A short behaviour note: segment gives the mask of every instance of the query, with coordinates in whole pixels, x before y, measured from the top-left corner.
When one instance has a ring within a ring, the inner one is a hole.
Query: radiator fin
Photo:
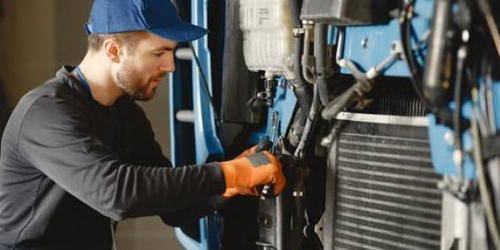
[[[439,249],[440,244],[441,210],[442,196],[436,185],[441,177],[433,171],[430,157],[429,144],[425,127],[417,127],[356,122],[348,122],[340,131],[336,138],[334,163],[335,185],[333,239],[333,249]]]

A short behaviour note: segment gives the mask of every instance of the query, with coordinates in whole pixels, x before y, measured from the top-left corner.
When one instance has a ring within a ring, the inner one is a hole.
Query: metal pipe
[[[298,157],[299,159],[302,158],[302,153],[309,135],[310,131],[312,130],[312,126],[317,114],[318,106],[318,89],[317,85],[315,85],[313,93],[313,99],[312,104],[304,130],[303,134],[297,147],[294,153],[294,156]]]
[[[363,81],[357,81],[354,85],[344,92],[338,97],[328,104],[322,112],[321,114],[324,120],[329,120],[335,118],[338,113],[350,105],[355,101],[366,93],[370,91],[373,85],[373,81],[369,80]]]
[[[451,0],[435,0],[434,13],[432,21],[431,36],[429,43],[428,54],[427,52],[425,67],[423,82],[423,91],[425,96],[433,106],[441,107],[446,104],[444,102],[445,88],[442,83],[442,74],[444,69],[446,52],[445,50],[447,38],[447,33],[451,16]]]
[[[313,22],[311,21],[304,20],[303,23],[304,32],[303,53],[301,58],[302,70],[302,75],[305,80],[309,83],[314,84],[316,80],[314,75],[313,72],[314,65],[311,65],[312,62],[314,62],[314,57],[309,55],[310,49],[310,34],[312,27]]]
[[[342,58],[342,54],[344,46],[344,41],[345,31],[343,28],[339,28],[339,32],[337,40],[337,42],[336,63],[341,67],[345,67],[349,69],[354,77],[358,80],[366,80],[366,75],[361,71],[358,68],[352,61],[348,60]]]

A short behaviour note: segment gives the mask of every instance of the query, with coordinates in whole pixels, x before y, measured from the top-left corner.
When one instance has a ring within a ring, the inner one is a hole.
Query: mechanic
[[[174,5],[168,0],[94,0],[89,22],[85,26],[88,36],[88,51],[78,67],[64,66],[57,73],[55,77],[31,91],[22,98],[11,115],[2,137],[0,167],[0,249],[112,249],[115,221],[136,217],[158,215],[168,224],[175,226],[194,221],[218,208],[224,200],[237,194],[256,195],[256,185],[274,183],[276,194],[280,193],[285,184],[280,162],[267,151],[255,153],[255,147],[242,153],[238,158],[228,161],[172,168],[169,160],[163,156],[160,146],[155,140],[151,126],[143,111],[133,100],[147,101],[155,97],[155,91],[164,76],[175,69],[173,55],[177,42],[193,41],[206,34],[207,30],[180,20]]]

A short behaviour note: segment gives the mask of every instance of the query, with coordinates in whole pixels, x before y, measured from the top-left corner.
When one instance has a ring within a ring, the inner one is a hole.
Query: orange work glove
[[[257,196],[259,195],[257,190],[254,188],[247,188],[236,187],[232,188],[227,188],[225,192],[222,196],[225,198],[229,198],[233,197],[237,195],[248,195]]]
[[[230,198],[240,194],[243,195],[253,195],[257,196],[256,192],[255,188],[242,189],[240,188],[227,188],[225,192],[222,196],[225,198]],[[236,159],[244,157],[245,157],[249,155],[255,154],[256,152],[257,145],[255,145],[250,148],[247,149],[233,159]]]
[[[255,154],[244,156],[220,163],[226,182],[226,192],[233,192],[232,188],[236,188],[236,191],[242,191],[246,192],[251,190],[251,195],[258,195],[254,188],[259,185],[268,184],[274,184],[275,195],[278,195],[284,188],[286,181],[282,173],[281,164],[277,159],[267,151],[263,151]]]
[[[233,159],[236,159],[244,157],[255,154],[256,152],[257,145],[256,145],[252,146],[253,147],[247,149],[240,154]]]
[[[272,142],[268,141],[262,141],[248,149],[244,151],[239,155],[236,157],[234,158],[236,159],[254,154],[261,151],[268,150],[272,147]]]

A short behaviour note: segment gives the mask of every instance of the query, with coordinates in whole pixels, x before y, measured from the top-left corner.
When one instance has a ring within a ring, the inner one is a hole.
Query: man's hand
[[[227,188],[225,192],[222,196],[225,198],[231,198],[237,195],[245,195],[258,196],[258,190],[257,192],[256,188],[246,188],[236,187],[234,188]]]
[[[229,197],[234,196],[236,192],[244,194],[258,195],[255,189],[256,186],[270,183],[274,185],[275,194],[278,195],[284,188],[286,181],[282,173],[281,164],[276,157],[272,155],[267,151],[257,153],[244,156],[240,156],[232,160],[220,163],[226,182],[226,190],[225,197]],[[230,188],[237,188],[235,190]]]
[[[268,141],[263,141],[242,152],[241,154],[234,158],[237,159],[243,157],[244,157],[255,154],[257,152],[268,150],[272,147],[272,142]]]

